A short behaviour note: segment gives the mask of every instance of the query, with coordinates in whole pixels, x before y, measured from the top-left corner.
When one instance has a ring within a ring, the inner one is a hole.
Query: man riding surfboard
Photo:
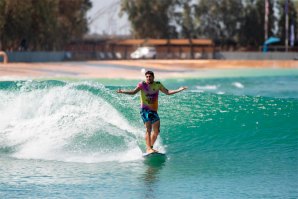
[[[158,151],[152,148],[159,134],[160,130],[160,119],[157,112],[158,108],[158,96],[160,91],[167,95],[171,95],[182,91],[188,88],[186,87],[181,87],[176,90],[169,90],[164,87],[163,84],[158,81],[154,81],[154,74],[152,71],[148,71],[145,73],[146,81],[139,82],[134,90],[124,90],[118,89],[116,93],[121,93],[126,94],[133,95],[141,91],[141,108],[140,113],[143,121],[146,128],[145,141],[146,139],[146,153],[151,153]],[[153,133],[151,133],[152,131],[153,129]]]

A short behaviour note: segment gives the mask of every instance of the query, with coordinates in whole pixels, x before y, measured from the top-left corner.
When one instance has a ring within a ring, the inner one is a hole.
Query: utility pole
[[[288,33],[289,23],[288,8],[288,0],[285,0],[285,51],[288,52],[288,38],[289,34]]]
[[[264,38],[266,42],[268,38],[268,23],[269,9],[269,4],[268,0],[265,0],[265,18],[264,23],[265,21],[264,26]]]

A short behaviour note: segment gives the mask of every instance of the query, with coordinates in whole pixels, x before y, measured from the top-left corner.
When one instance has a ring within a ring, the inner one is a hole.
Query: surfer
[[[186,87],[181,87],[176,90],[169,90],[164,87],[162,83],[158,81],[154,81],[154,74],[152,71],[148,71],[145,73],[146,81],[139,82],[134,90],[126,90],[118,89],[116,93],[121,93],[126,94],[133,95],[141,91],[141,108],[140,113],[146,129],[145,139],[146,141],[146,152],[149,153],[157,152],[158,151],[152,148],[159,134],[160,130],[160,119],[157,112],[158,108],[158,96],[160,91],[167,95],[171,95],[182,91],[188,88]],[[152,131],[153,129],[153,133],[151,133]]]

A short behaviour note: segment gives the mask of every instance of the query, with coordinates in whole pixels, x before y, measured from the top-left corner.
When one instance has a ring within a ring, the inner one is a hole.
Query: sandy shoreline
[[[298,69],[298,61],[292,60],[116,60],[112,61],[97,61],[75,62],[40,63],[16,63],[0,64],[0,78],[60,78],[110,78],[139,79],[142,74],[140,70],[144,69],[146,70],[150,69],[158,72],[160,77],[167,78],[185,76],[192,76],[194,72],[206,69],[229,69],[252,68],[291,68]]]

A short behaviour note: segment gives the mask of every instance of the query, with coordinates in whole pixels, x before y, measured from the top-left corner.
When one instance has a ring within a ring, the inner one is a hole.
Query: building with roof
[[[130,54],[135,51],[139,47],[143,46],[154,47],[156,50],[156,59],[212,59],[215,51],[215,47],[213,41],[209,39],[83,39],[85,40],[75,41],[72,42],[64,49],[72,53],[74,59],[79,59],[77,60],[86,59],[131,59]]]

